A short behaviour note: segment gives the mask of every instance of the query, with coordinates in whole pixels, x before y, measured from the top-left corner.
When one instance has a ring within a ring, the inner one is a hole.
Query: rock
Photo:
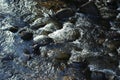
[[[110,9],[106,8],[108,7],[102,7],[104,8],[100,8],[100,13],[103,19],[107,19],[107,20],[111,19],[115,19],[118,13],[117,11]]]
[[[37,55],[40,55],[40,50],[39,49],[40,45],[36,44],[34,45],[33,46],[33,53]]]
[[[59,29],[59,26],[54,24],[55,23],[49,23],[45,25],[42,29],[46,31],[53,32]]]
[[[47,44],[53,43],[53,39],[52,39],[49,37],[45,35],[40,35],[33,38],[33,40],[34,45],[33,46],[33,53],[39,55],[40,53],[39,47],[49,45]]]
[[[18,30],[18,28],[16,27],[10,27],[8,30],[14,33],[16,33]]]
[[[47,57],[52,58],[50,59],[63,60],[68,60],[69,59],[71,54],[71,50],[73,47],[73,45],[72,44],[60,43],[54,44],[56,43],[48,45],[47,46],[41,47],[40,48],[41,55],[44,55],[42,56],[47,55]],[[70,46],[72,47],[69,47]]]
[[[36,35],[39,35],[37,34],[42,35],[47,35],[61,28],[59,24],[52,22],[49,23],[44,26],[45,27],[40,28],[37,30],[36,31]]]
[[[76,69],[81,70],[79,71],[85,70],[88,66],[89,65],[85,62],[72,62],[69,66]]]
[[[34,37],[33,41],[35,43],[33,44],[38,44],[40,46],[49,45],[47,44],[53,43],[53,39],[45,35],[41,35]]]
[[[69,23],[65,23],[67,24],[64,24],[63,28],[54,32],[49,34],[50,35],[48,35],[51,39],[52,37],[55,42],[62,42],[69,41],[73,41],[79,38],[80,36],[80,34],[78,30],[74,28],[72,27],[74,27],[73,24]]]
[[[31,31],[25,30],[21,30],[19,33],[19,34],[22,40],[23,39],[24,41],[28,41],[33,39],[33,33]]]
[[[109,31],[107,35],[106,33],[107,38],[112,40],[113,38],[117,40],[119,40],[120,38],[120,33],[116,31]]]
[[[117,9],[118,5],[117,4],[117,0],[107,0],[106,2],[108,7],[111,9]]]
[[[120,45],[119,41],[120,43],[120,40],[110,40],[112,41],[108,41],[106,44],[107,48],[112,51],[118,50],[117,49]]]
[[[105,74],[106,73],[101,72],[93,71],[91,75],[91,80],[107,80]]]
[[[40,53],[39,47],[49,45],[51,43],[53,43],[53,39],[52,39],[49,37],[45,35],[41,35],[34,37],[33,42],[34,42],[33,49],[33,53],[39,55]]]
[[[23,50],[24,54],[29,55],[30,55],[30,53],[28,49],[25,49]]]
[[[62,80],[76,80],[74,77],[70,76],[64,76]]]
[[[80,12],[82,12],[86,14],[91,15],[95,17],[100,17],[99,11],[97,7],[96,6],[93,1],[90,1],[86,3],[81,6],[80,7]]]
[[[56,18],[60,20],[63,20],[64,18],[68,18],[74,15],[74,11],[72,9],[68,8],[63,8],[65,9],[61,9],[56,12],[55,17]]]
[[[45,26],[49,20],[49,18],[39,18],[35,20],[30,26],[30,28],[36,30],[40,28]]]

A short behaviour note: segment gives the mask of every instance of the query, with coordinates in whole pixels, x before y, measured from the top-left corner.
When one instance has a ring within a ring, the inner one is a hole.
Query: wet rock
[[[95,16],[93,17],[100,17],[99,11],[97,7],[94,3],[93,1],[88,1],[90,2],[87,2],[81,6],[80,7],[80,12],[82,12],[86,14],[94,16],[93,15]]]
[[[34,44],[39,44],[37,45],[43,46],[49,44],[53,42],[53,39],[45,35],[42,35],[34,37],[33,42],[34,40]]]
[[[88,66],[89,65],[85,62],[81,62],[83,61],[79,62],[72,62],[69,66],[73,68],[77,69],[81,71],[86,69]]]
[[[106,44],[107,48],[109,48],[109,50],[114,51],[120,46],[120,42],[119,44],[120,40],[111,40],[112,41],[108,41]]]
[[[56,44],[52,44],[42,47],[40,47],[41,56],[42,55],[44,55],[42,56],[47,55],[47,57],[52,58],[50,59],[63,60],[68,60],[71,54],[70,52],[73,47],[72,46],[72,45],[70,44],[62,43],[58,43]],[[71,46],[72,47],[68,47],[70,46],[71,45]]]
[[[108,7],[111,9],[117,9],[118,5],[117,4],[117,0],[107,0],[106,2]]]
[[[103,19],[109,19],[107,20],[111,19],[115,19],[118,13],[117,11],[106,8],[108,7],[104,7],[100,9],[100,13]]]
[[[9,30],[10,31],[14,33],[15,33],[19,30],[18,29],[17,27],[10,27]]]
[[[103,56],[91,58],[90,60],[90,58],[87,60],[91,62],[89,62],[90,64],[88,65],[92,66],[89,68],[93,69],[94,67],[94,69],[103,70],[104,72],[104,69],[113,69],[111,70],[116,69],[117,65],[118,67],[118,62],[116,58],[111,57],[110,58],[108,54],[107,56]],[[104,62],[104,63],[103,64],[103,62]],[[111,73],[112,73],[112,72],[111,71]]]
[[[116,31],[109,31],[107,35],[106,33],[107,38],[112,40],[113,38],[117,40],[119,40],[120,38],[120,33]]]
[[[55,23],[47,23],[49,24],[45,25],[42,29],[46,31],[53,32],[59,29],[59,26],[54,24]]]
[[[30,28],[36,30],[40,28],[45,26],[49,20],[49,18],[39,18],[35,20],[30,26]]]
[[[40,55],[40,50],[39,49],[40,45],[36,44],[34,45],[33,46],[33,53],[39,55]]]
[[[23,50],[24,54],[29,55],[30,55],[30,53],[28,49],[25,49]]]
[[[68,18],[74,15],[74,11],[72,9],[68,8],[63,8],[65,9],[62,9],[56,12],[55,17],[58,19],[63,20],[64,18]]]
[[[33,33],[31,31],[23,29],[23,30],[20,31],[19,34],[21,38],[22,39],[26,41],[32,40],[33,38]]]
[[[91,75],[91,80],[107,80],[106,75],[105,77],[105,73],[101,72],[93,71]]]
[[[80,36],[80,34],[78,30],[74,28],[72,27],[74,27],[73,24],[69,23],[65,23],[67,24],[64,24],[63,28],[54,32],[49,34],[48,36],[51,38],[53,38],[55,42],[62,42],[69,41],[73,41],[79,38]]]

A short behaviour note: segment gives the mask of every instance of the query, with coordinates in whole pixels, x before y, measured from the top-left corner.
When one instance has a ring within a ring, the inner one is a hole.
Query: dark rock
[[[39,49],[40,45],[39,44],[35,44],[34,46],[33,44],[33,53],[37,55],[40,55],[40,50]]]
[[[69,66],[76,69],[81,70],[81,71],[87,68],[88,66],[89,65],[85,62],[72,62]]]
[[[107,80],[106,75],[105,77],[105,73],[101,72],[93,71],[91,75],[91,80]]]
[[[24,54],[29,55],[30,55],[30,53],[28,49],[25,49],[23,50]]]
[[[69,8],[64,8],[66,9],[62,9],[56,12],[55,16],[56,18],[61,20],[65,18],[68,18],[74,15],[74,11],[73,10]]]
[[[99,11],[97,7],[94,3],[95,2],[91,1],[89,2],[88,2],[82,5],[79,10],[81,11],[79,12],[82,12],[86,14],[98,17],[100,17],[100,15]]]
[[[107,1],[107,6],[111,9],[117,9],[118,5],[117,7],[117,0],[107,0],[106,3]]]
[[[18,29],[17,27],[10,27],[9,30],[10,31],[14,33],[15,33],[19,30]]]
[[[33,38],[33,33],[27,30],[21,30],[19,33],[19,34],[21,38],[22,39],[26,41],[32,40]]]
[[[109,50],[114,51],[118,48],[119,48],[120,44],[120,40],[111,40],[113,41],[108,41],[107,45],[106,43],[107,48],[109,48]]]
[[[68,4],[73,5],[75,5],[77,8],[89,1],[90,0],[61,0]]]
[[[107,38],[112,40],[115,39],[117,40],[120,39],[120,33],[119,33],[115,31],[109,31],[107,35],[106,33]]]

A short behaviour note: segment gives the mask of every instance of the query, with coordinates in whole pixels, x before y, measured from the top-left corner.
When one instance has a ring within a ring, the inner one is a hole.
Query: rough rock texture
[[[0,0],[0,80],[120,80],[120,4],[119,0],[73,0],[54,0],[54,3],[52,0]],[[55,5],[50,4],[53,2]],[[92,12],[90,11],[95,10]]]

